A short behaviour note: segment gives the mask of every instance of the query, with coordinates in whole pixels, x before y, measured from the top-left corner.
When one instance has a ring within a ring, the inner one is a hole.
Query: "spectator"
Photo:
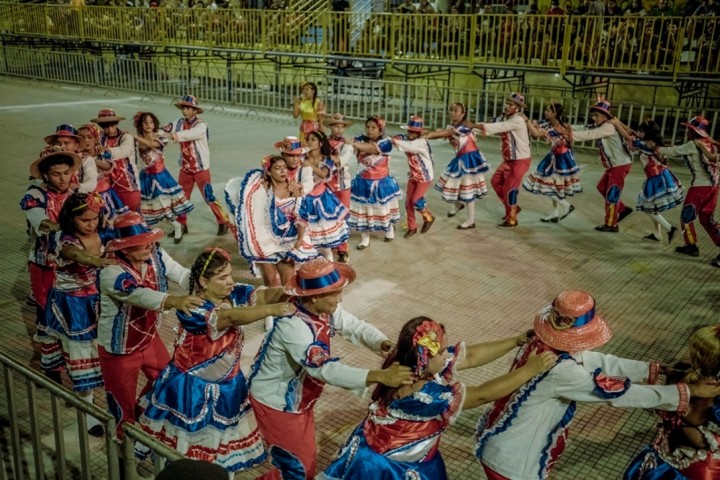
[[[625,11],[625,16],[646,16],[647,13],[642,4],[639,0],[632,0],[628,7]]]
[[[397,7],[397,12],[400,13],[409,13],[411,14],[416,12],[416,8],[412,1],[413,0],[404,0],[402,4]]]
[[[332,5],[333,18],[335,27],[334,36],[336,50],[343,52],[347,51],[348,41],[348,25],[349,15],[345,14],[345,12],[351,12],[351,7],[348,0],[333,0]]]
[[[565,11],[559,6],[559,0],[552,0],[549,8],[546,13],[548,15],[564,15]]]
[[[623,15],[621,8],[617,4],[616,0],[608,0],[607,5],[605,9],[604,15],[607,17],[618,17]]]
[[[714,0],[704,0],[697,8],[693,13],[692,16],[720,16],[720,5]]]
[[[659,0],[657,6],[651,9],[648,16],[655,17],[668,17],[675,16],[675,12],[669,4],[667,0]]]

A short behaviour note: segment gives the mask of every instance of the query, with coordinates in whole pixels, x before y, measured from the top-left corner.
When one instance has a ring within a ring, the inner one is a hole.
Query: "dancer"
[[[60,147],[64,151],[80,154],[83,146],[83,139],[72,125],[64,124],[56,127],[56,132],[44,138],[46,144]],[[81,166],[76,173],[71,182],[71,189],[81,193],[89,193],[95,191],[97,185],[98,173],[94,160],[85,156],[81,156]]]
[[[416,317],[405,324],[401,330],[396,346],[384,362],[383,369],[396,361],[413,369],[417,378],[413,384],[395,388],[378,385],[375,389],[369,414],[340,449],[338,456],[318,478],[324,480],[361,480],[367,478],[441,480],[447,479],[444,461],[438,449],[443,431],[456,421],[462,411],[481,405],[511,393],[533,377],[554,366],[557,356],[550,352],[533,356],[524,367],[477,386],[466,386],[457,379],[456,375],[459,370],[481,366],[498,358],[529,340],[526,334],[497,341],[466,346],[464,342],[449,346],[444,326],[426,317]]]
[[[370,233],[374,231],[383,231],[385,236],[384,241],[389,242],[394,240],[394,225],[398,223],[400,217],[398,199],[401,195],[400,189],[395,179],[391,176],[389,166],[390,158],[389,154],[392,149],[392,141],[385,135],[385,120],[378,116],[370,116],[365,123],[366,134],[359,136],[350,142],[357,152],[358,170],[351,186],[351,199],[350,216],[347,226],[361,233],[361,241],[356,248],[362,250],[368,247],[370,242]]]
[[[142,429],[189,458],[216,463],[230,472],[244,470],[262,462],[267,455],[247,396],[248,392],[244,376],[240,369],[240,357],[244,339],[243,326],[269,315],[285,316],[294,313],[295,309],[290,303],[279,303],[283,293],[282,289],[256,289],[249,285],[233,282],[230,254],[215,246],[207,249],[197,257],[191,269],[190,294],[202,298],[203,304],[187,313],[178,310],[177,315],[180,325],[173,359],[158,377],[146,398],[148,404],[139,420]]]
[[[293,110],[293,118],[301,117],[301,121],[299,133],[299,137],[302,142],[306,142],[308,134],[313,131],[319,131],[326,115],[324,102],[318,98],[318,89],[316,84],[312,82],[304,82],[301,86],[301,96],[294,101],[292,106]]]
[[[139,112],[134,118],[137,135],[132,135],[138,144],[139,156],[144,166],[140,173],[140,183],[142,196],[141,213],[148,225],[154,225],[165,219],[169,220],[174,228],[174,244],[180,243],[183,237],[182,226],[177,220],[179,216],[188,214],[194,207],[189,201],[181,188],[165,166],[163,152],[167,141],[158,138],[159,122],[156,116],[150,112]]]
[[[303,145],[299,138],[292,136],[286,136],[283,140],[275,143],[274,146],[285,160],[287,169],[288,180],[292,183],[297,184],[300,188],[300,194],[304,195],[310,192],[314,187],[313,172],[310,166],[303,163],[309,150],[308,147]]]
[[[432,184],[434,172],[434,163],[432,158],[431,149],[427,139],[420,136],[428,132],[424,128],[424,119],[419,116],[412,116],[406,126],[401,127],[408,131],[408,135],[399,135],[392,137],[393,145],[406,154],[409,168],[407,189],[405,203],[408,229],[403,238],[409,238],[417,234],[417,226],[415,216],[415,209],[419,212],[423,219],[422,234],[427,233],[434,222],[435,218],[428,208],[425,193]]]
[[[60,212],[64,204],[71,194],[70,183],[72,177],[81,164],[80,158],[77,154],[63,151],[59,146],[45,147],[38,159],[31,163],[29,170],[31,178],[42,181],[41,185],[30,185],[20,202],[20,207],[24,211],[30,232],[30,245],[28,264],[31,290],[36,306],[36,325],[38,326],[44,321],[48,295],[54,283],[54,272],[55,264],[49,256],[49,234],[60,229],[58,222]],[[61,383],[60,369],[62,365],[57,356],[61,348],[59,341],[43,341],[41,347],[41,366],[48,377],[57,383]],[[53,359],[52,363],[47,361]]]
[[[634,132],[616,118],[610,120],[621,135],[625,139],[631,150],[636,150],[640,153],[640,157],[646,177],[641,188],[636,209],[645,212],[650,218],[653,223],[653,232],[642,238],[652,241],[661,241],[664,231],[670,244],[677,230],[659,213],[671,209],[682,203],[685,193],[678,181],[667,166],[667,163],[658,152],[658,147],[664,145],[659,126],[651,120],[646,120],[639,124],[637,138],[632,135]]]
[[[43,358],[42,364],[64,365],[72,384],[73,391],[90,404],[94,403],[93,390],[103,386],[97,347],[97,326],[100,298],[97,282],[98,270],[105,266],[115,264],[115,260],[103,258],[104,246],[99,234],[103,224],[103,199],[96,193],[89,194],[75,193],[70,196],[62,207],[58,219],[60,230],[53,233],[49,242],[51,250],[48,255],[55,265],[53,285],[49,292],[44,320],[38,326],[37,340],[42,341],[60,342],[61,349],[52,352],[54,358]],[[88,433],[98,438],[104,434],[104,429],[98,420],[88,414],[87,419]]]
[[[574,206],[565,198],[582,192],[582,187],[577,175],[579,170],[575,160],[572,148],[573,139],[571,128],[567,121],[562,103],[553,102],[548,105],[544,112],[545,121],[539,124],[534,121],[526,123],[530,134],[534,137],[547,139],[551,146],[550,151],[540,162],[534,172],[530,173],[523,183],[524,189],[534,194],[549,196],[552,201],[553,209],[547,216],[540,218],[542,222],[556,223],[565,218],[574,211]]]
[[[323,124],[330,128],[331,134],[327,137],[333,150],[332,160],[336,166],[329,182],[329,186],[335,195],[348,210],[350,209],[351,185],[350,162],[353,156],[353,150],[351,146],[346,144],[346,140],[344,136],[345,129],[354,123],[349,120],[341,113],[335,113]],[[338,261],[342,263],[348,263],[349,259],[348,242],[346,241],[337,247]]]
[[[522,110],[527,108],[523,95],[513,92],[506,100],[504,108],[502,121],[491,123],[479,123],[475,125],[484,135],[501,134],[503,163],[496,169],[491,180],[492,187],[505,207],[505,215],[502,222],[497,226],[503,228],[514,228],[518,225],[517,216],[521,209],[517,204],[519,191],[524,176],[530,166],[531,156],[526,117],[522,114]]]
[[[720,394],[720,385],[653,385],[661,372],[661,365],[620,358],[591,351],[591,349],[604,345],[612,336],[610,328],[603,318],[598,315],[594,298],[585,291],[569,290],[560,293],[551,303],[542,308],[535,318],[534,327],[536,338],[520,349],[513,364],[513,370],[525,365],[531,352],[553,351],[560,354],[557,364],[548,372],[533,379],[510,396],[497,400],[478,424],[476,456],[480,459],[489,480],[517,479],[545,479],[565,449],[569,426],[573,419],[577,402],[600,403],[623,408],[654,408],[677,411],[681,414],[687,412],[689,397],[710,398]]]
[[[166,293],[170,280],[184,288],[188,288],[190,271],[179,264],[157,244],[164,234],[160,229],[149,229],[140,213],[128,212],[118,217],[115,222],[116,237],[107,244],[108,257],[118,262],[103,269],[100,274],[101,305],[98,326],[98,337],[100,364],[108,400],[108,409],[117,419],[118,435],[122,435],[122,423],[134,423],[136,418],[138,380],[141,371],[148,381],[139,396],[144,396],[150,389],[153,382],[170,361],[169,355],[158,332],[161,311],[175,308],[189,314],[190,309],[203,306],[205,300],[193,295],[171,295]]]
[[[303,167],[311,167],[314,186],[312,190],[303,196],[298,215],[299,222],[303,224],[308,231],[312,245],[326,258],[332,262],[333,258],[332,249],[347,243],[349,235],[346,219],[350,213],[327,186],[335,169],[335,164],[331,158],[333,150],[325,134],[321,131],[311,131],[307,136],[309,150],[303,163]]]
[[[103,130],[102,145],[104,149],[103,158],[109,161],[112,166],[108,175],[111,181],[111,186],[129,210],[139,212],[141,201],[141,197],[139,185],[139,173],[137,168],[135,144],[133,136],[119,129],[119,122],[126,118],[119,116],[111,109],[102,109],[91,122],[98,124]]]
[[[717,478],[720,471],[720,405],[717,399],[703,398],[690,401],[690,411],[685,415],[680,415],[676,412],[657,412],[662,420],[659,430],[651,445],[645,448],[629,465],[624,474],[624,480],[644,480],[663,479],[667,480],[708,479]],[[704,381],[717,382],[717,374],[720,369],[720,324],[701,328],[691,335],[688,344],[688,359],[682,380],[690,384]]]
[[[449,113],[451,124],[448,128],[426,134],[425,139],[448,138],[451,145],[455,150],[455,155],[443,172],[435,185],[435,189],[441,192],[441,197],[445,201],[453,204],[453,208],[447,213],[447,217],[454,217],[461,209],[467,209],[467,219],[456,228],[461,230],[475,228],[475,200],[482,198],[488,193],[484,173],[489,170],[489,166],[485,158],[478,149],[472,129],[473,125],[467,118],[467,107],[461,103],[453,103],[449,109]]]
[[[593,127],[586,130],[574,129],[573,134],[575,142],[579,141],[592,140],[596,142],[602,164],[605,168],[605,172],[596,187],[605,200],[605,219],[602,225],[595,227],[595,231],[615,233],[619,231],[618,223],[632,213],[632,208],[624,204],[621,200],[621,196],[625,180],[630,171],[632,164],[632,157],[624,146],[621,138],[616,128],[610,121],[613,117],[610,111],[611,103],[601,98],[590,109],[590,117],[593,122]]]
[[[111,228],[115,218],[119,215],[130,210],[123,203],[118,195],[111,186],[111,179],[109,174],[112,168],[112,164],[109,160],[110,156],[103,157],[104,151],[102,145],[102,138],[103,132],[101,127],[94,123],[89,123],[81,126],[78,130],[78,134],[83,140],[81,147],[80,154],[83,159],[89,158],[94,162],[98,173],[97,184],[95,190],[101,197],[103,201],[103,217],[106,223],[106,228]],[[103,235],[111,236],[106,230]]]
[[[196,116],[204,112],[198,103],[197,98],[191,95],[186,95],[179,101],[175,103],[176,108],[181,110],[183,117],[164,127],[157,133],[160,138],[170,138],[180,145],[180,172],[178,178],[178,182],[182,188],[186,198],[190,201],[194,185],[198,186],[199,191],[215,217],[218,226],[217,235],[223,235],[227,233],[229,220],[227,215],[215,197],[211,183],[209,137],[208,127],[204,120]],[[177,217],[177,221],[182,224],[181,234],[188,234],[187,217],[184,213]]]
[[[390,351],[393,345],[381,331],[344,310],[340,304],[343,288],[355,280],[355,272],[349,265],[318,258],[302,265],[285,287],[285,293],[295,298],[293,302],[297,310],[294,315],[277,318],[273,331],[266,336],[257,356],[250,377],[250,398],[261,432],[269,445],[273,462],[287,477],[282,478],[314,479],[316,464],[316,447],[314,435],[314,407],[326,383],[348,389],[361,389],[375,382],[395,387],[411,381],[410,368],[396,364],[385,370],[369,370],[347,366],[331,355],[331,340],[338,334],[354,343],[363,345],[377,353]]]
[[[681,214],[681,227],[685,244],[676,248],[675,252],[695,257],[699,256],[695,223],[696,218],[706,231],[715,245],[720,247],[720,225],[714,218],[714,213],[717,203],[720,180],[720,169],[716,158],[712,157],[720,151],[717,145],[708,134],[708,121],[700,116],[694,116],[686,124],[688,143],[671,147],[659,147],[659,153],[668,157],[681,157],[691,174],[691,184],[684,201]],[[720,268],[720,253],[709,263],[713,266]]]

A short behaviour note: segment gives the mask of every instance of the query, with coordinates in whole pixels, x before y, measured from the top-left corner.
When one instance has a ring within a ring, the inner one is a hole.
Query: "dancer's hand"
[[[387,357],[391,351],[395,348],[395,343],[389,340],[385,340],[381,343],[380,350],[381,355],[383,358],[387,358]]]
[[[720,383],[716,380],[704,380],[697,383],[688,385],[690,392],[690,397],[703,398],[712,398],[720,395]]]
[[[172,308],[181,311],[187,315],[190,315],[190,310],[194,308],[200,307],[204,304],[204,300],[202,298],[192,295],[179,296],[175,295],[169,295],[166,299],[163,307],[167,309]]]
[[[399,387],[403,385],[408,385],[413,383],[413,372],[409,367],[400,365],[397,361],[386,369],[380,370],[371,370],[368,374],[366,381],[367,384],[374,383],[380,383],[390,387]]]
[[[540,354],[536,354],[534,353],[529,356],[527,362],[528,367],[535,371],[536,375],[546,371],[550,369],[555,365],[557,361],[558,355],[549,351],[547,351]]]

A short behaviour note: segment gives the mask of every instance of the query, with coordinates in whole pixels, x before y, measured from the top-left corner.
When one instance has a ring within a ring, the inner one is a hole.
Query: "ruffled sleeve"
[[[230,297],[233,307],[251,306],[255,305],[256,301],[255,287],[246,284],[236,283],[230,295]]]
[[[68,246],[73,246],[78,248],[83,251],[85,251],[85,247],[80,240],[73,236],[64,234],[61,232],[55,232],[49,235],[49,240],[48,245],[49,249],[48,254],[48,259],[56,265],[61,268],[73,263],[75,263],[71,260],[68,260],[62,257],[61,254],[62,249]]]
[[[465,386],[459,382],[447,385],[433,381],[429,381],[417,392],[390,403],[389,409],[395,417],[411,420],[437,420],[441,419],[450,424],[454,422],[460,413],[465,393]]]
[[[466,345],[464,341],[448,347],[447,351],[450,356],[444,369],[440,372],[440,376],[447,382],[451,381],[457,373],[456,366],[458,364],[464,360],[466,355]]]
[[[211,316],[215,316],[215,322],[217,321],[215,313],[216,306],[208,301],[206,301],[201,307],[192,309],[188,315],[181,310],[177,310],[177,317],[183,328],[189,333],[195,335],[207,334]]]

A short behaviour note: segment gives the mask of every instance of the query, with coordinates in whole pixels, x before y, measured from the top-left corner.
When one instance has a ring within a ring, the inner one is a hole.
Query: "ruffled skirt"
[[[646,179],[642,186],[641,192],[638,197],[636,210],[651,213],[658,213],[672,209],[683,202],[685,195],[684,191],[669,169],[665,169],[659,175]]]
[[[182,189],[177,182],[167,170],[168,169],[164,169],[158,173],[148,173],[144,170],[140,172],[141,198],[141,212],[146,221],[150,226],[158,223],[164,219],[173,220],[178,216],[190,212],[195,207],[187,198]]]
[[[556,155],[550,152],[541,160],[534,172],[530,173],[523,183],[524,189],[534,194],[543,195],[562,199],[582,192],[582,187],[578,177],[579,168],[576,164],[572,151],[568,151],[558,155]]]
[[[483,155],[478,151],[473,151],[453,158],[436,182],[435,189],[441,192],[442,199],[447,202],[461,202],[468,203],[483,197],[487,194],[487,187],[484,173],[489,170],[489,166]]]
[[[390,230],[391,226],[399,222],[400,217],[399,200],[402,194],[398,184],[391,175],[378,180],[370,180],[357,176],[352,180],[351,189],[350,216],[347,223],[350,228],[363,232]]]

